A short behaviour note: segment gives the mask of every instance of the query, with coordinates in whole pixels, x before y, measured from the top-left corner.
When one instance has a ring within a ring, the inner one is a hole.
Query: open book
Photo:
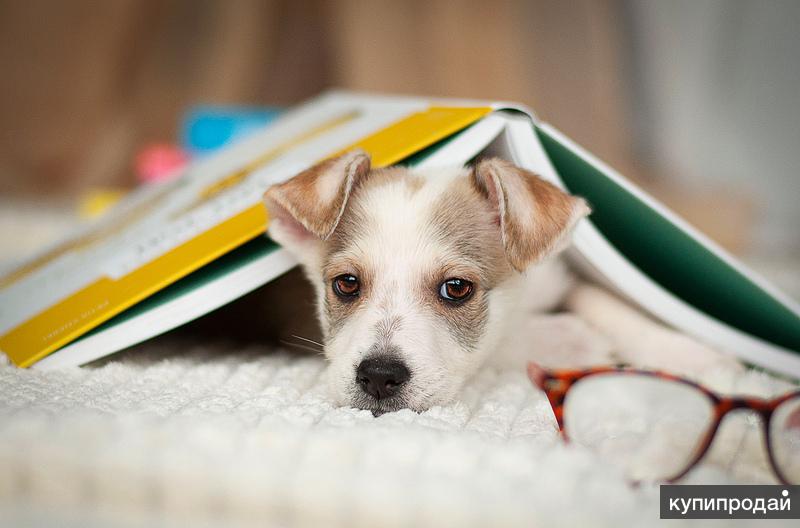
[[[646,194],[522,106],[507,103],[380,96],[332,91],[294,109],[260,132],[192,165],[173,181],[142,188],[95,225],[48,249],[0,281],[0,348],[16,365],[46,368],[87,363],[181,325],[238,298],[294,267],[294,259],[264,236],[269,216],[260,199],[267,186],[288,178],[324,158],[358,146],[371,154],[375,168],[398,163],[421,168],[463,164],[483,154],[503,157],[588,200],[595,212],[576,227],[573,245],[566,255],[586,276],[610,288],[657,319],[748,362],[793,377],[800,377],[800,307]]]

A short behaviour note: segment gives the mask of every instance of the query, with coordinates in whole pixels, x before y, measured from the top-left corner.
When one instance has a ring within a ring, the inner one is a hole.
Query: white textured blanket
[[[20,370],[0,360],[0,526],[40,525],[115,526],[176,524],[190,526],[280,525],[313,526],[642,526],[659,522],[658,486],[631,487],[617,469],[582,449],[561,444],[547,400],[530,385],[522,372],[485,370],[465,388],[458,403],[419,414],[406,410],[374,418],[369,412],[330,406],[318,381],[325,365],[322,359],[254,349],[236,351],[223,345],[203,347],[164,343],[134,349],[99,367],[46,372]],[[740,415],[727,420],[706,463],[691,474],[687,482],[773,482],[762,452],[760,426],[751,418]],[[718,374],[715,386],[748,393],[770,394],[786,386],[760,373]]]

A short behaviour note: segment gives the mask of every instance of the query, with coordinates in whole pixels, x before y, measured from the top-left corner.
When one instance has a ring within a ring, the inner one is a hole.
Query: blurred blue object
[[[265,107],[259,108],[229,106],[197,106],[188,111],[183,118],[181,134],[181,144],[184,149],[194,156],[200,156],[213,151],[262,128],[278,117],[282,113],[282,109]]]

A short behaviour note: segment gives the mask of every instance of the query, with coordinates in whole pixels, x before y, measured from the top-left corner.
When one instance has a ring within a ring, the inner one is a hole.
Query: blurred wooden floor
[[[4,73],[0,111],[4,132],[0,142],[0,193],[12,190],[60,193],[89,185],[131,183],[130,158],[143,142],[174,139],[178,118],[188,105],[201,102],[244,104],[292,104],[331,86],[396,92],[512,99],[528,103],[608,159],[619,161],[629,157],[619,83],[614,2],[577,1],[565,2],[389,1],[270,1],[122,0],[100,1],[5,0],[0,3],[0,67]]]

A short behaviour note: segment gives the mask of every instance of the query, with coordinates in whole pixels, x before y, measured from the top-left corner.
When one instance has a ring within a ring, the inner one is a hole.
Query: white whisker
[[[321,343],[301,336],[292,334],[294,335],[291,336],[312,344],[317,345],[324,348],[324,345]]]
[[[294,343],[284,340],[280,340],[281,343],[287,346],[295,348],[301,350],[309,351],[319,355],[324,355],[324,351],[313,347],[302,345],[303,344]]]

